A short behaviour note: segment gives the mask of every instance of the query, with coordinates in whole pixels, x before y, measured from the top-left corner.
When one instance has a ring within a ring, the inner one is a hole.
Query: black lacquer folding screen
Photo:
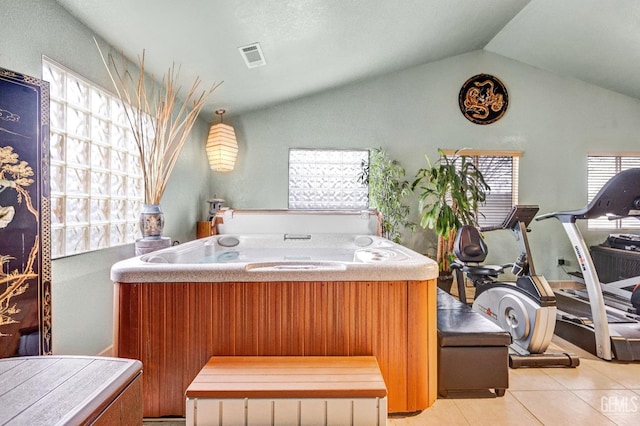
[[[49,174],[49,83],[42,80],[0,68],[0,358],[51,353],[51,296]]]

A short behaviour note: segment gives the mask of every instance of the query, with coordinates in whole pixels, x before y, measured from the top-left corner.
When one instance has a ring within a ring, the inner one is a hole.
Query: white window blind
[[[480,226],[484,226],[497,225],[503,222],[513,205],[518,204],[518,173],[519,157],[509,156],[497,156],[487,155],[487,156],[477,156],[478,166],[490,188],[486,198],[486,202],[479,209],[478,222]]]
[[[520,152],[512,151],[501,151],[463,150],[458,153],[472,159],[477,168],[481,171],[486,182],[490,188],[487,194],[485,203],[479,207],[477,214],[478,226],[493,226],[501,224],[513,206],[518,203],[518,181]],[[445,149],[445,154],[452,155],[454,151]]]
[[[613,153],[606,153],[602,154],[594,153],[588,155],[587,188],[588,201],[591,201],[606,182],[616,174],[627,169],[640,167],[640,153],[617,154]],[[640,221],[632,218],[619,220],[609,220],[605,217],[597,219],[592,219],[588,220],[588,229],[607,229],[611,230],[622,229],[640,229]]]

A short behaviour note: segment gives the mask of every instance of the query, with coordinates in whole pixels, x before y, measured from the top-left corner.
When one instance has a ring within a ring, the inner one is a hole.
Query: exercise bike
[[[544,277],[536,274],[530,253],[527,235],[527,227],[535,216],[539,206],[524,206],[520,205],[513,208],[500,226],[477,229],[476,227],[465,225],[458,230],[454,244],[454,252],[457,257],[450,267],[455,271],[459,297],[463,303],[467,303],[465,290],[464,275],[472,282],[475,288],[475,294],[472,309],[483,314],[489,319],[511,334],[512,340],[509,365],[512,369],[524,366],[558,366],[575,367],[579,365],[579,358],[570,353],[554,354],[545,353],[554,334],[556,317],[556,301],[553,291]],[[482,265],[488,253],[488,248],[480,233],[499,229],[511,230],[519,244],[520,252],[515,262],[503,265]],[[509,267],[517,279],[513,282],[502,281],[497,278]]]

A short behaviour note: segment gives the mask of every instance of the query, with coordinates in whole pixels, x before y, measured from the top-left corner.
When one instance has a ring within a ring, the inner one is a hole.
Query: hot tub
[[[365,281],[374,276],[379,280],[394,280],[401,274],[405,279],[416,280],[427,279],[435,266],[430,260],[408,249],[381,237],[369,235],[331,234],[276,234],[230,235],[225,234],[204,238],[123,261],[113,266],[111,273],[112,280],[118,282],[181,282],[213,280],[217,282],[246,281],[244,282],[331,280]]]
[[[294,213],[285,212],[286,221],[274,223],[272,213],[243,213],[243,222],[251,215],[272,221],[268,226],[258,226],[250,233],[241,233],[228,216],[225,222],[227,229],[220,234],[119,262],[110,270],[115,286],[115,322],[114,355],[143,361],[144,417],[185,415],[185,389],[211,356],[332,356],[375,355],[388,389],[389,412],[413,412],[429,407],[436,399],[436,263],[420,254],[368,232],[377,226],[347,227],[356,231],[336,233],[318,232],[331,227],[317,227],[315,219],[326,221],[326,215],[306,212],[303,221]],[[340,217],[335,217],[336,229],[341,227]],[[269,233],[256,233],[257,229],[268,229]]]

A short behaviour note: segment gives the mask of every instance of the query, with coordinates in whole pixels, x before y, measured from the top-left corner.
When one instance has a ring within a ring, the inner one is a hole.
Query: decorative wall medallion
[[[507,109],[508,103],[508,96],[507,91],[503,83],[496,77],[486,74],[478,74],[468,79],[463,85],[459,94],[459,105],[462,113],[468,120],[474,123],[483,125],[490,124],[502,118]]]

